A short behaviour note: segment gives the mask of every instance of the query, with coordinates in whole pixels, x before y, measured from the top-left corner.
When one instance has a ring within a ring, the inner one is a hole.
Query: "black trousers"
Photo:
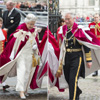
[[[63,66],[64,70],[64,75],[67,82],[69,86],[69,99],[72,100],[78,100],[76,98],[78,97],[80,92],[83,92],[79,89],[78,84],[78,79],[80,75],[81,65],[83,57],[81,50],[80,52],[76,52],[68,53],[67,51],[65,58],[65,65]]]

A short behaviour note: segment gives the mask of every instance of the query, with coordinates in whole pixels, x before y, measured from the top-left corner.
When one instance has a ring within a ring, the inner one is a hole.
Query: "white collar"
[[[14,9],[13,7],[12,10],[9,12],[8,17],[10,16]]]

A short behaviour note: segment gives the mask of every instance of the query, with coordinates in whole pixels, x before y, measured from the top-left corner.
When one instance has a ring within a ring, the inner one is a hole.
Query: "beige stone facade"
[[[80,15],[87,15],[91,14],[98,13],[100,12],[100,2],[99,4],[100,0],[59,0],[59,2],[60,10],[63,16],[64,16],[66,12],[70,12]]]

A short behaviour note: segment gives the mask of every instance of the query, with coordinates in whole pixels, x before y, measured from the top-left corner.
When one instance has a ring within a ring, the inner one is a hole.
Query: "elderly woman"
[[[19,91],[20,93],[21,100],[22,99],[26,99],[25,94],[26,92],[27,94],[27,90],[32,78],[35,68],[39,63],[39,59],[38,52],[37,43],[35,39],[37,32],[37,28],[34,27],[34,25],[36,21],[36,17],[32,14],[28,14],[25,19],[25,23],[24,23],[19,26],[18,27],[15,32],[11,35],[9,39],[6,47],[4,51],[0,56],[0,68],[1,66],[0,71],[0,81],[2,82],[8,77],[6,76],[11,77],[12,77],[16,75],[17,75],[17,78],[16,91]]]

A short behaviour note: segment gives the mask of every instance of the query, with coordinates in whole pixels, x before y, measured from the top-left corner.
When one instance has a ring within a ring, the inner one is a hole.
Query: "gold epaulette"
[[[90,53],[85,53],[86,57],[86,61],[88,61],[92,60],[91,53],[91,51],[88,52]]]
[[[95,30],[96,28],[100,33],[100,25],[99,27],[98,22],[95,26]]]

